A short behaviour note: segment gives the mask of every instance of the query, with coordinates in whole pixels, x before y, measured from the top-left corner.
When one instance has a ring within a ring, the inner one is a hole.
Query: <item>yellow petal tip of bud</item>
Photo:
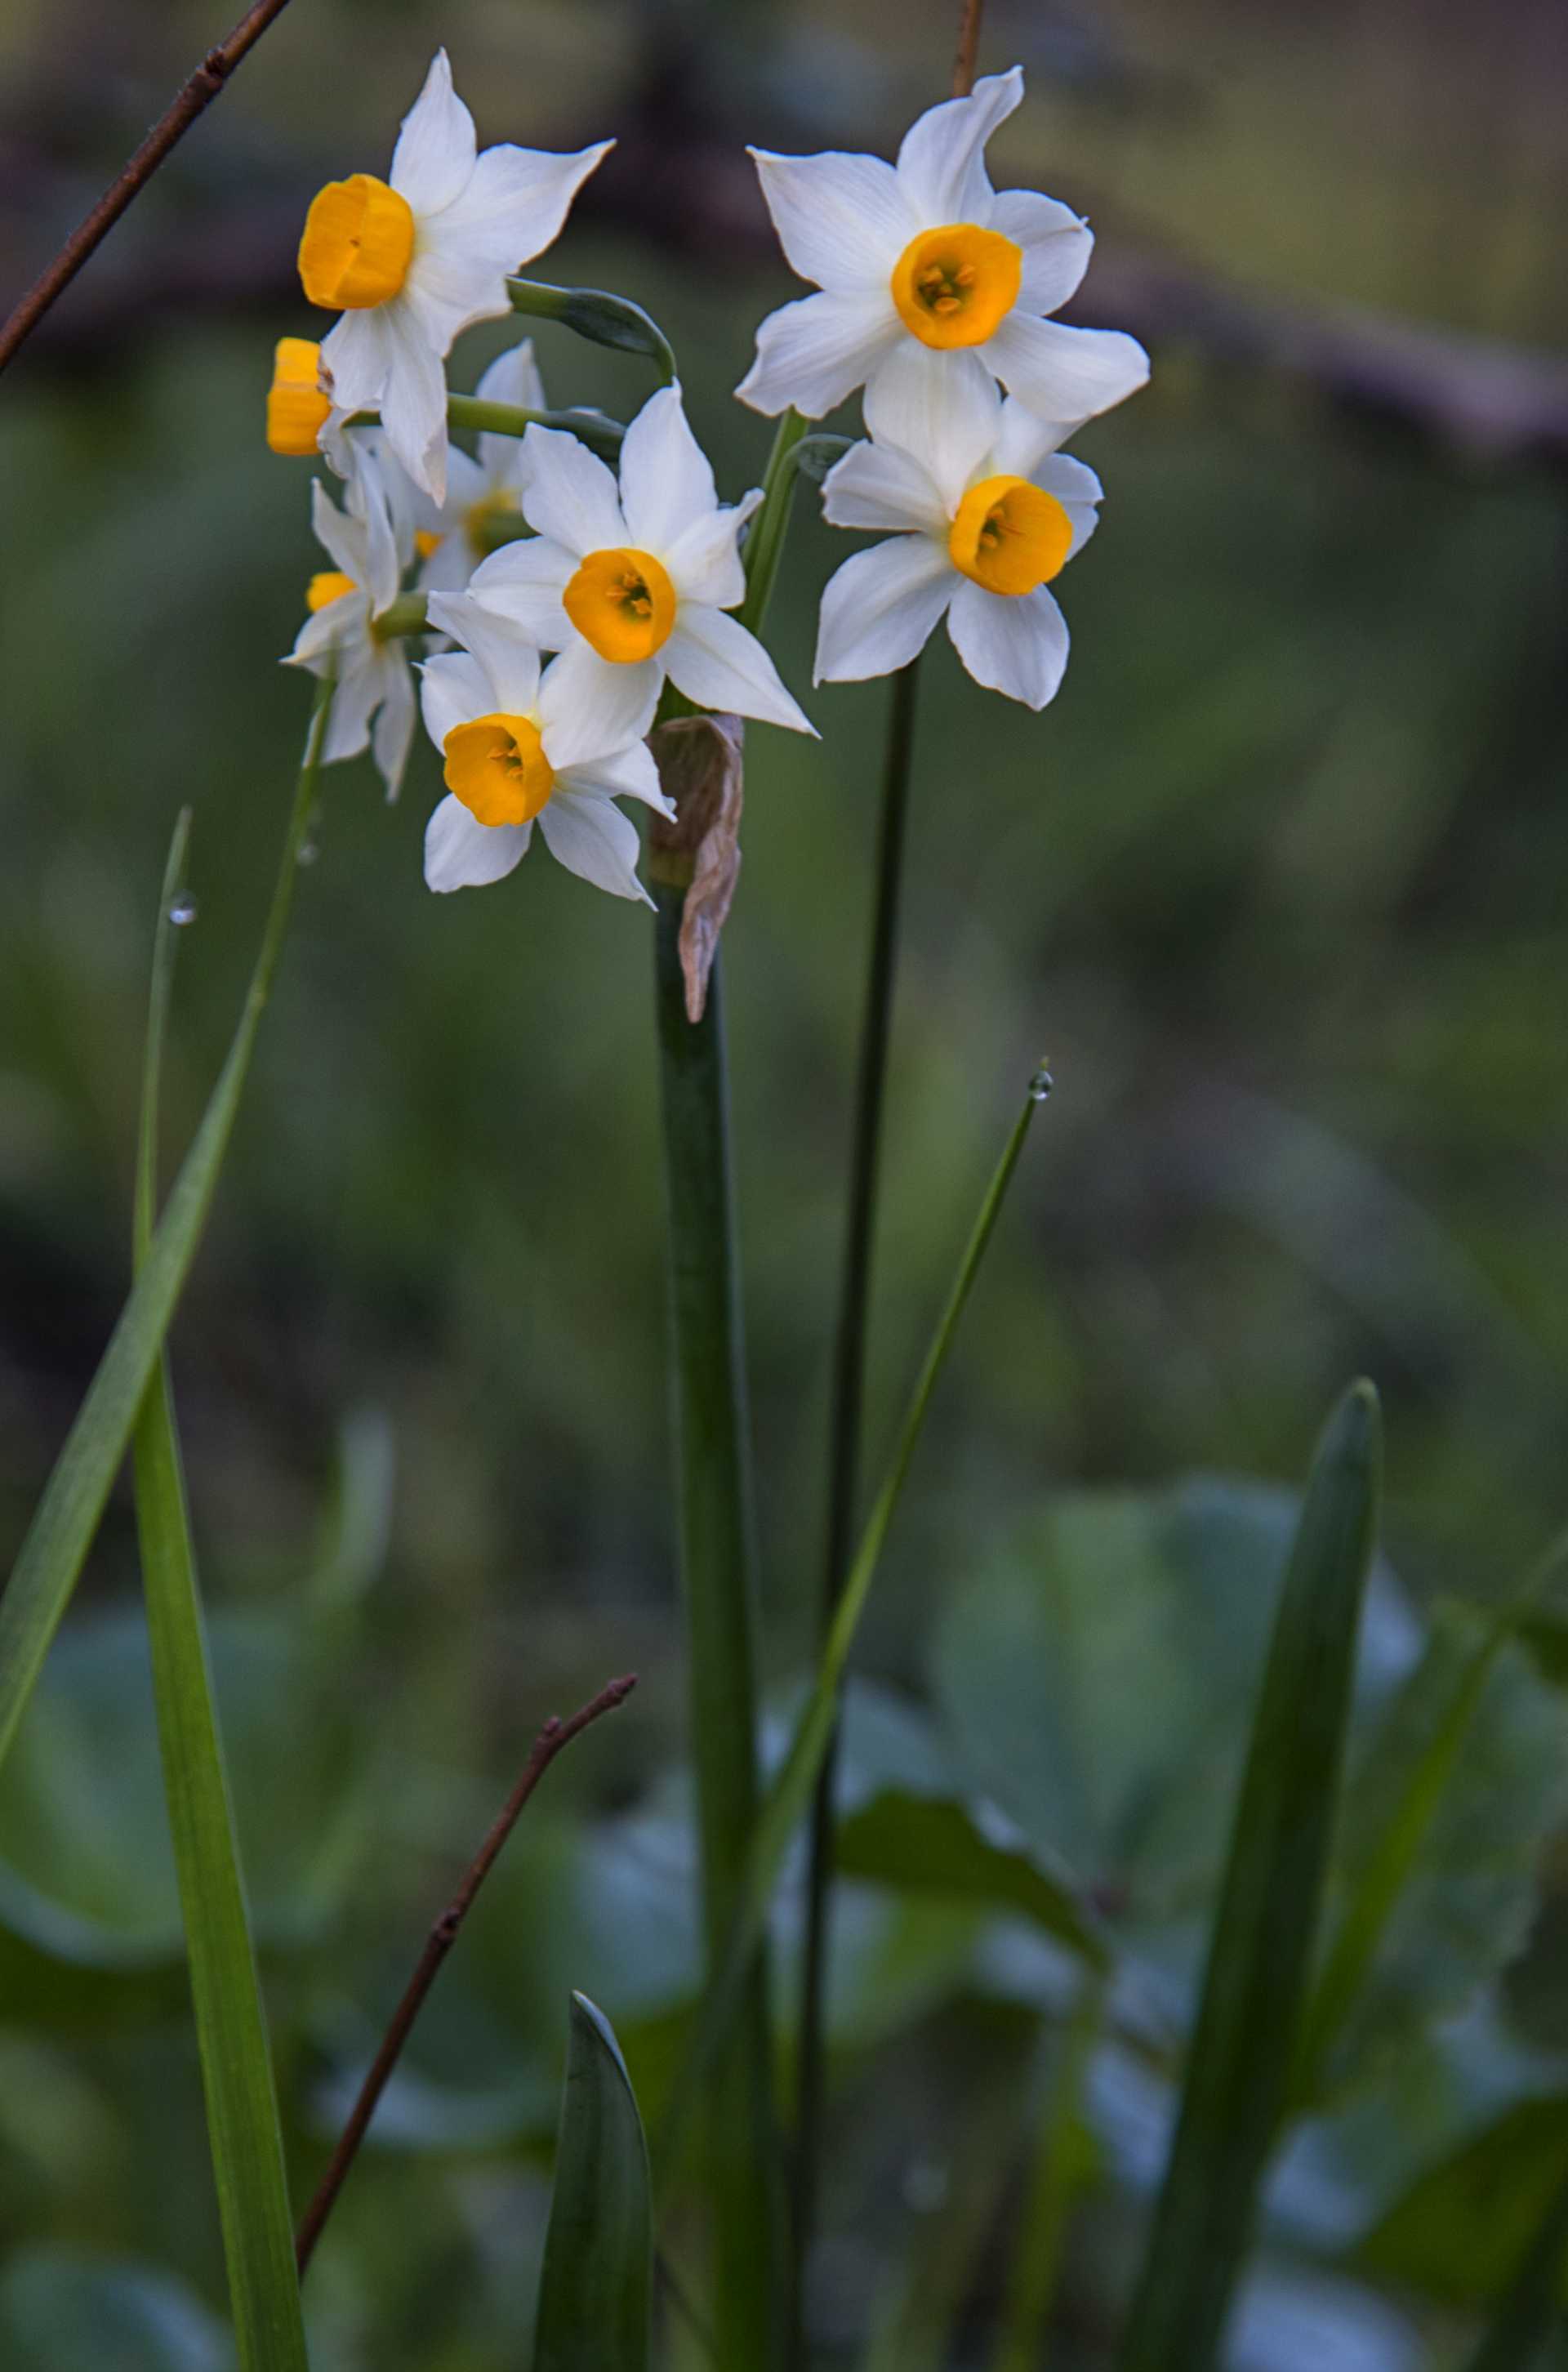
[[[1021,477],[999,475],[981,480],[963,496],[949,529],[948,551],[955,568],[990,592],[1013,597],[1026,595],[1054,576],[1065,563],[1072,541],[1072,523],[1060,501],[1041,488]]]
[[[274,352],[273,376],[267,398],[266,439],[272,452],[290,456],[308,456],[316,452],[319,432],[331,411],[330,400],[318,387],[320,349],[317,342],[288,337],[278,341]]]
[[[894,303],[906,328],[925,345],[943,350],[977,346],[989,339],[1016,303],[1021,285],[1022,250],[1005,235],[970,224],[955,224],[923,231],[908,244],[894,268],[890,285]]]
[[[493,827],[529,823],[547,804],[554,788],[555,775],[543,752],[540,728],[532,719],[517,715],[494,712],[454,727],[444,739],[444,777],[449,790],[482,825]]]
[[[372,175],[357,174],[348,180],[326,184],[310,204],[298,252],[298,266],[304,292],[310,302],[331,310],[369,309],[399,295],[414,252],[415,226],[412,207],[399,192]]]

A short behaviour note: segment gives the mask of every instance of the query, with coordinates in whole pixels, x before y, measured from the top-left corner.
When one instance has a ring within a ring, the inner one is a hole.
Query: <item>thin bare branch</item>
[[[952,93],[953,97],[965,97],[971,92],[975,77],[978,50],[984,0],[963,0],[958,44],[954,65]]]
[[[551,1763],[567,1744],[602,1715],[620,1707],[636,1685],[635,1674],[614,1679],[564,1722],[552,1715],[540,1730],[525,1768],[445,1910],[432,1926],[416,1967],[394,2012],[321,2180],[300,2224],[296,2241],[296,2264],[303,2274],[420,2010],[477,1894],[520,1814]]]
[[[288,0],[258,0],[225,40],[211,49],[108,190],[0,328],[0,371],[6,366],[187,131],[225,86],[230,75],[270,24],[281,14]]]

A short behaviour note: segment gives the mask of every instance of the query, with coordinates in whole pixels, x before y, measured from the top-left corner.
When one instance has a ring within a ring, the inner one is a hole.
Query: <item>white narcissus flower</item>
[[[796,158],[753,149],[764,195],[786,256],[795,270],[821,291],[771,314],[758,331],[756,360],[737,392],[769,415],[791,407],[817,418],[892,367],[996,378],[1044,420],[1080,422],[1121,401],[1147,379],[1148,360],[1138,342],[1120,332],[1072,328],[1047,319],[1077,289],[1089,260],[1093,235],[1069,207],[1032,191],[993,192],[984,166],[983,144],[1023,99],[1021,69],[978,81],[971,94],[928,109],[907,132],[895,167],[876,157],[832,152]]]
[[[960,660],[976,681],[1040,710],[1056,694],[1069,654],[1067,624],[1047,585],[1093,532],[1101,489],[1092,470],[1052,448],[1069,431],[1042,422],[1018,401],[963,377],[925,390],[930,401],[910,401],[911,389],[868,389],[865,412],[874,440],[854,445],[824,482],[824,514],[833,525],[895,531],[891,539],[856,553],[837,570],[823,592],[816,662],[816,680],[858,680],[900,669],[916,656],[943,615]]]
[[[621,796],[635,797],[669,818],[675,810],[661,790],[655,761],[643,737],[651,723],[657,688],[635,715],[620,702],[595,700],[596,685],[560,658],[541,672],[540,653],[512,628],[465,595],[443,599],[444,622],[466,647],[429,659],[422,669],[422,704],[426,727],[442,754],[448,794],[430,817],[424,845],[425,881],[437,892],[493,882],[511,872],[527,851],[536,820],[551,852],[567,867],[611,894],[649,901],[634,870],[641,845],[636,828],[614,803]]]
[[[418,540],[423,562],[417,582],[424,592],[462,590],[491,548],[485,537],[490,527],[507,518],[517,520],[526,471],[521,439],[510,436],[481,431],[476,459],[454,445],[448,448],[446,502],[419,524]],[[530,338],[525,338],[489,365],[475,391],[479,400],[537,412],[545,408],[545,396]]]
[[[542,648],[560,651],[575,680],[627,715],[639,714],[668,679],[698,707],[737,714],[810,733],[815,730],[784,687],[765,647],[728,611],[745,597],[745,579],[738,546],[739,529],[761,498],[755,489],[733,507],[719,505],[712,469],[686,422],[679,387],[652,397],[624,433],[619,484],[610,467],[570,434],[530,426],[525,434],[523,513],[536,536],[504,547],[484,562],[470,579],[470,594]],[[431,622],[447,625],[440,599],[434,598]]]
[[[445,499],[447,390],[442,365],[457,334],[470,323],[509,310],[505,278],[553,242],[578,188],[612,143],[562,156],[503,144],[478,154],[472,117],[455,94],[445,50],[437,52],[420,96],[402,124],[387,182],[364,173],[325,186],[311,203],[299,250],[300,277],[309,301],[343,315],[321,343],[321,369],[335,406],[345,413],[378,408],[393,448],[414,481],[438,504]]]
[[[391,800],[398,795],[415,722],[414,691],[403,638],[380,634],[376,621],[398,599],[401,574],[396,531],[385,485],[374,456],[355,447],[348,456],[352,466],[343,511],[334,505],[319,480],[312,483],[313,529],[335,565],[311,578],[307,599],[311,612],[285,662],[336,680],[321,760],[331,763],[356,756],[369,744]]]

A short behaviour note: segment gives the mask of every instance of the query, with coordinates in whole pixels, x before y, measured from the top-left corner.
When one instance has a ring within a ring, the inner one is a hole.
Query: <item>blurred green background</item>
[[[1072,318],[1130,327],[1150,343],[1154,382],[1076,441],[1108,490],[1094,545],[1059,587],[1074,636],[1063,691],[1041,719],[980,692],[934,645],[922,717],[889,1117],[870,1400],[874,1465],[1028,1068],[1043,1050],[1057,1078],[944,1387],[874,1602],[865,1657],[893,1727],[962,1700],[940,1678],[970,1598],[1043,1510],[1084,1486],[1165,1487],[1192,1472],[1289,1481],[1350,1374],[1372,1373],[1386,1396],[1391,1558],[1409,1601],[1491,1600],[1568,1513],[1568,1006],[1563,981],[1568,30],[1552,0],[1327,0],[1313,8],[993,2],[982,67],[1024,64],[1029,99],[993,149],[997,183],[1042,186],[1088,212],[1100,250]],[[472,2372],[521,2361],[563,2029],[575,1982],[623,2027],[654,2093],[691,1976],[647,919],[533,857],[490,892],[424,891],[420,850],[436,754],[423,742],[389,810],[366,761],[328,781],[283,977],[174,1354],[300,2195],[424,1925],[542,1719],[624,1668],[643,1684],[629,1708],[552,1777],[313,2276],[322,2365]],[[306,203],[325,179],[379,167],[433,48],[449,49],[482,140],[621,143],[541,271],[626,292],[663,322],[679,355],[697,433],[738,494],[761,475],[769,425],[732,402],[758,318],[795,290],[767,233],[744,142],[886,150],[947,84],[948,5],[541,5],[541,0],[296,0],[0,387],[0,1529],[17,1541],[111,1324],[127,1280],[131,1158],[152,924],[177,808],[196,809],[168,1098],[171,1158],[192,1125],[233,1023],[268,891],[307,706],[277,666],[319,556],[308,532],[308,465],[274,459],[261,433],[272,342],[314,325],[292,279]],[[135,1619],[129,1496],[116,1497],[0,1812],[0,2327],[16,2361],[220,2366],[218,2252]],[[782,669],[824,736],[749,739],[744,874],[725,945],[762,1535],[766,1668],[779,1688],[799,1671],[816,1590],[826,1371],[886,685],[808,690],[816,599],[848,545],[807,499],[772,614]],[[960,2162],[964,2105],[1014,2090],[1060,1995],[1036,1975],[980,1983],[976,1956],[1006,1959],[1009,1926],[881,1891],[852,1904],[839,2037],[845,2141],[820,2303],[823,2362],[851,2362]],[[8,0],[0,14],[0,289],[19,289],[222,26],[193,1]],[[1102,2362],[1142,2176],[1102,2133],[1064,2361]],[[1238,2362],[1443,2362],[1443,2281],[1399,2267],[1398,2331],[1375,2323],[1341,2354],[1289,2352],[1304,2309],[1276,2303]],[[1562,1873],[1542,1778],[1516,1823],[1505,1794],[1485,1813],[1487,1846],[1525,1843],[1490,1964],[1525,1939],[1519,1889]],[[622,417],[645,383],[634,365],[543,329],[537,341],[552,402],[598,402]],[[968,2319],[932,2362],[985,2362],[1007,2203],[988,2204],[959,2285]],[[1536,2049],[1568,2041],[1544,1943],[1512,1985]],[[1434,2093],[1414,2076],[1385,2190],[1418,2173]],[[1164,1702],[1174,1685],[1154,1631],[1117,1692]],[[468,387],[509,331],[470,333],[452,365]],[[1193,1741],[1176,1738],[1162,1785],[1186,1789]]]

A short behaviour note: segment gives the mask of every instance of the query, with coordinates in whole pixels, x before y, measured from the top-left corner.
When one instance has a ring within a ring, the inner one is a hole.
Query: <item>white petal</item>
[[[392,450],[415,483],[439,506],[446,498],[447,390],[440,358],[421,332],[416,319],[401,296],[379,308],[389,349],[389,366],[381,398],[382,421]]]
[[[912,338],[904,338],[878,367],[866,388],[864,408],[866,424],[874,438],[898,447],[922,463],[944,498],[949,516],[981,461],[990,453],[1001,426],[1002,402],[987,368],[975,351],[935,352]]]
[[[632,545],[662,557],[688,527],[711,516],[718,506],[714,472],[686,421],[679,387],[667,387],[651,397],[627,428],[620,458],[621,503]]]
[[[284,663],[300,665],[319,675],[331,655],[346,647],[352,642],[369,643],[369,602],[360,591],[354,590],[342,595],[308,617]]]
[[[642,844],[636,827],[610,799],[557,791],[538,818],[547,844],[560,862],[585,879],[613,894],[653,904],[634,873]]]
[[[854,555],[837,570],[823,591],[813,680],[858,680],[892,672],[909,663],[920,652],[953,596],[957,576],[944,545],[922,534],[900,535]]]
[[[433,214],[448,204],[464,188],[475,165],[476,141],[473,121],[468,108],[455,96],[447,56],[444,48],[436,52],[419,98],[403,121],[390,168],[390,182],[418,216]]]
[[[426,595],[466,591],[476,564],[476,556],[465,530],[459,526],[444,533],[436,547],[421,563],[416,580],[416,589]]]
[[[487,827],[480,823],[468,808],[450,794],[440,802],[428,821],[424,843],[424,878],[430,890],[446,892],[468,886],[482,886],[504,878],[516,867],[528,846],[532,823]]]
[[[364,591],[367,559],[363,522],[342,512],[331,500],[321,480],[311,481],[312,529],[338,571],[347,576]]]
[[[322,751],[322,762],[334,763],[356,756],[367,747],[370,737],[370,718],[382,693],[377,670],[367,643],[340,652],[338,676],[331,704]]]
[[[503,403],[528,410],[543,410],[547,404],[531,337],[525,337],[493,361],[482,377],[475,391],[481,401]],[[479,460],[492,488],[514,488],[520,483],[521,440],[489,431],[481,432],[478,440]]]
[[[889,348],[904,334],[889,288],[878,291],[819,293],[786,305],[767,317],[757,329],[757,356],[735,393],[756,410],[772,416],[793,406],[807,417],[820,418],[865,380]]]
[[[948,633],[962,662],[974,680],[1037,710],[1047,704],[1059,688],[1068,657],[1067,624],[1053,597],[1044,586],[1021,598],[992,594],[977,584],[965,580],[955,596],[948,615]]]
[[[436,748],[444,750],[447,736],[459,726],[493,711],[495,697],[485,671],[475,657],[463,651],[452,651],[425,660],[421,669],[421,704],[425,727]]]
[[[1071,435],[1081,423],[1054,423],[1041,418],[1016,397],[1010,396],[1003,403],[1000,428],[991,459],[991,467],[998,473],[1034,477],[1040,463]]]
[[[370,599],[372,612],[377,614],[397,599],[403,565],[390,511],[387,488],[381,470],[368,450],[360,456],[348,493],[348,506],[363,523],[365,559],[361,581]]]
[[[531,714],[539,691],[540,663],[538,646],[523,636],[512,622],[481,605],[470,594],[432,596],[428,608],[430,622],[441,631],[450,634],[475,658],[492,688],[492,706],[506,714]]]
[[[467,588],[475,599],[512,623],[526,637],[543,649],[562,649],[576,636],[562,605],[561,594],[578,564],[575,557],[547,537],[516,539],[487,558],[472,574]]]
[[[1093,250],[1093,235],[1085,222],[1062,203],[1034,192],[1012,191],[1000,193],[993,200],[988,227],[1012,239],[1024,252],[1018,304],[1028,312],[1051,314],[1079,287]]]
[[[391,343],[387,331],[384,307],[344,312],[321,343],[320,369],[323,380],[329,380],[335,407],[345,413],[378,408],[390,364]]]
[[[645,741],[638,741],[621,751],[559,770],[563,787],[609,796],[631,796],[669,817],[675,815],[674,804],[663,791],[652,752]]]
[[[745,597],[745,574],[738,549],[739,529],[762,500],[761,488],[750,492],[738,506],[718,508],[695,519],[661,555],[679,599],[721,609],[734,608]]]
[[[764,646],[734,618],[722,611],[697,603],[683,603],[678,613],[677,624],[659,655],[672,681],[698,706],[741,715],[814,735],[816,730],[788,692]]]
[[[392,801],[398,797],[416,723],[416,699],[409,666],[402,651],[381,650],[381,703],[372,735],[373,756],[386,785],[388,800]]]
[[[1121,401],[1147,381],[1149,360],[1141,344],[1123,332],[1074,328],[1013,311],[978,353],[1023,404],[1046,421],[1076,423],[1087,419]]]
[[[949,518],[941,495],[927,472],[912,456],[893,446],[863,441],[854,445],[830,471],[823,483],[823,514],[830,523],[840,527],[897,531],[921,529],[932,535],[946,534]]]
[[[557,771],[616,752],[643,738],[651,727],[665,676],[660,657],[625,665],[605,660],[579,637],[545,671],[540,688],[538,711],[546,757]]]
[[[541,253],[557,238],[577,191],[614,144],[608,141],[565,155],[503,144],[486,149],[479,157],[470,178],[456,200],[423,227],[423,237],[445,253],[464,252],[488,260],[503,276]]]
[[[529,425],[523,441],[528,486],[522,502],[525,517],[537,533],[560,544],[576,560],[596,550],[624,546],[630,541],[618,494],[615,477],[606,463],[569,433]]]
[[[1017,108],[1023,98],[1023,75],[1016,65],[1006,74],[981,78],[970,96],[943,102],[923,113],[905,136],[898,157],[898,176],[923,227],[988,220],[993,193],[983,163],[983,145],[999,124]]]
[[[423,340],[436,354],[446,356],[458,334],[481,320],[498,317],[510,311],[503,271],[483,257],[459,249],[452,252],[426,240],[417,250],[396,304],[416,322]]]
[[[895,262],[921,227],[891,166],[872,156],[832,152],[803,157],[784,156],[751,147],[763,194],[786,259],[798,275],[830,290],[877,285],[886,291]]]

